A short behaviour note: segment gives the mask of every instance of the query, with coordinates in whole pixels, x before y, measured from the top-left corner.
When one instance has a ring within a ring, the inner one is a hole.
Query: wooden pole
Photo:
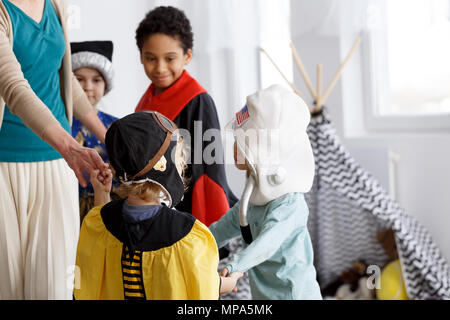
[[[318,101],[318,97],[317,94],[314,89],[306,70],[300,58],[300,57],[292,43],[290,43],[290,45],[294,59],[295,62],[301,74],[310,93],[314,100]]]
[[[359,45],[361,41],[361,37],[358,37],[354,43],[354,44],[344,61],[339,68],[335,74],[333,78],[325,92],[323,96],[318,99],[322,105],[323,105],[325,101],[328,97],[331,92],[331,91],[337,82],[344,68],[356,50]]]
[[[323,66],[322,64],[318,64],[317,67],[317,82],[316,101],[316,105],[314,111],[318,111],[321,110],[322,106],[321,100],[322,80],[322,70]]]
[[[284,79],[286,81],[296,94],[302,98],[308,107],[311,113],[313,110],[309,104],[308,104],[303,96],[299,91],[294,85],[294,84],[290,82],[277,65],[267,52],[262,48],[259,49],[268,57],[268,58],[281,75]]]

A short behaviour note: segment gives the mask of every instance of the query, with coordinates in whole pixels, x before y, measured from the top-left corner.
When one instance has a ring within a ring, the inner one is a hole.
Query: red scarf
[[[193,78],[189,74],[185,69],[179,79],[168,88],[159,94],[154,95],[155,87],[153,83],[152,83],[144,94],[136,107],[135,112],[150,110],[157,111],[173,121],[189,102],[198,95],[207,91]]]

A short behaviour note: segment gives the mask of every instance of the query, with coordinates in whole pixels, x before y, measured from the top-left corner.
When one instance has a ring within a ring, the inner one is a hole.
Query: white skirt
[[[79,233],[78,183],[74,173],[63,159],[58,160],[27,163],[12,163],[0,162],[0,299],[72,299],[73,279],[77,244]]]

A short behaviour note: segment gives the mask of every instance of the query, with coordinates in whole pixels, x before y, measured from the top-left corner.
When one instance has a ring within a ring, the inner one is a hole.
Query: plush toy
[[[388,261],[392,261],[398,259],[398,254],[396,246],[395,238],[395,234],[393,230],[391,229],[385,229],[387,230],[380,231],[377,235],[377,240],[381,245],[385,251],[388,257]]]
[[[375,295],[374,290],[370,289],[367,283],[369,277],[361,277],[358,281],[358,285],[356,289],[352,291],[351,285],[346,283],[346,284],[341,285],[338,289],[336,293],[335,298],[339,300],[370,300],[374,299]]]
[[[337,292],[341,287],[347,288],[352,292],[358,289],[359,283],[359,279],[365,275],[367,266],[364,261],[354,261],[352,268],[345,271],[340,275],[338,279],[331,283],[326,287],[322,291],[323,296],[332,296],[330,297],[336,296]],[[345,288],[341,290],[346,290]]]
[[[379,300],[409,300],[406,290],[405,284],[403,279],[400,261],[397,259],[387,264],[383,269],[380,276],[377,280],[377,284],[376,295]]]
[[[325,287],[322,291],[323,296],[333,297],[337,299],[371,299],[375,298],[375,294],[374,290],[369,290],[367,284],[366,272],[367,266],[363,261],[355,261],[352,268],[345,271],[336,280]],[[403,277],[400,283],[395,281],[395,272],[394,265],[387,264],[383,270],[382,275],[376,280],[381,282],[382,289],[377,290],[377,298],[382,299],[386,296],[389,299],[396,297],[395,299],[407,297],[405,289],[401,290],[397,298],[396,292],[390,296],[391,290],[391,285],[401,284],[404,288]],[[388,262],[398,261],[398,254],[395,239],[395,232],[391,229],[387,229],[379,232],[376,237],[383,248],[388,258]],[[401,274],[401,269],[397,274]],[[382,298],[378,297],[380,294]]]

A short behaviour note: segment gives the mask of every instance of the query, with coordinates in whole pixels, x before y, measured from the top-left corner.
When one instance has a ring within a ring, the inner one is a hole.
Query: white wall
[[[362,47],[360,47],[344,71],[341,79],[326,103],[332,119],[344,143],[350,148],[370,148],[382,150],[390,150],[401,156],[396,168],[396,190],[397,200],[407,213],[419,220],[430,232],[446,259],[450,261],[450,191],[450,132],[442,131],[438,132],[428,131],[415,132],[409,131],[370,131],[366,129],[364,117],[364,94],[363,77],[368,67],[362,58]],[[367,7],[371,0],[322,0],[313,2],[306,0],[291,0],[292,16],[297,18],[291,20],[293,42],[300,54],[314,84],[317,63],[324,63],[324,84],[328,83],[351,47],[356,37],[371,17]],[[366,162],[368,169],[374,172],[383,172],[379,169],[386,163]],[[297,72],[295,83],[303,93],[307,92],[302,80]]]

